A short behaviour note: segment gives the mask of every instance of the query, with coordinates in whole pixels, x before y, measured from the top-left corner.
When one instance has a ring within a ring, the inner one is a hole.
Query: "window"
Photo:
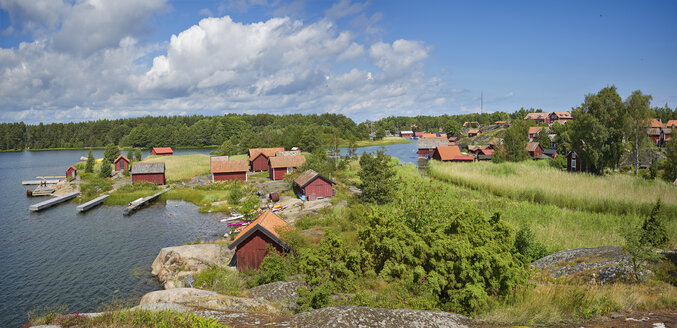
[[[571,164],[572,169],[576,169],[576,164],[577,160],[575,159],[575,155],[573,159],[572,157]]]
[[[288,167],[287,170],[287,174],[291,174],[293,172],[293,168],[292,167]]]

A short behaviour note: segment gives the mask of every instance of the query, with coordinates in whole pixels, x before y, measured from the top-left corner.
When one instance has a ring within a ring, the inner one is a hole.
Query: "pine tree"
[[[111,164],[120,154],[119,148],[115,144],[109,143],[111,144],[106,145],[104,152],[104,159],[108,160]]]
[[[140,149],[138,148],[136,148],[135,151],[135,157],[137,161],[141,161],[142,159],[142,153]]]
[[[92,173],[94,170],[95,160],[92,153],[92,150],[90,149],[88,154],[85,171],[87,173]]]
[[[133,155],[134,155],[133,149],[130,149],[127,154],[126,157],[131,161],[135,160],[134,159]]]
[[[99,176],[104,178],[111,177],[112,170],[112,166],[111,162],[106,159],[104,159],[100,167]]]

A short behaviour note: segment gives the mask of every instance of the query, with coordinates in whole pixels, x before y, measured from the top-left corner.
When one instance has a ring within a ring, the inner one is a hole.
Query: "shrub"
[[[240,292],[245,286],[245,284],[239,273],[227,268],[222,268],[214,266],[203,270],[194,276],[194,286],[197,288],[202,288],[218,292],[223,294],[240,296],[241,292]]]
[[[100,177],[104,178],[111,177],[112,173],[112,165],[110,161],[107,160],[109,159],[104,159],[100,167],[99,176]]]
[[[92,173],[94,170],[95,160],[92,153],[92,151],[90,148],[88,155],[85,170],[86,173]]]
[[[544,245],[536,241],[535,237],[533,233],[528,226],[524,226],[517,232],[513,248],[513,253],[523,255],[528,263],[530,263],[547,255],[547,253]]]
[[[136,148],[134,154],[136,156],[134,156],[137,161],[141,161],[142,159],[142,153],[140,149],[138,148]],[[130,160],[132,160],[131,157]]]
[[[273,248],[269,246],[268,253],[264,258],[255,277],[257,285],[260,285],[278,281],[285,281],[292,270],[290,263],[285,257],[281,255]]]
[[[106,146],[104,152],[104,160],[107,160],[112,163],[120,154],[119,148],[115,145],[115,144],[111,143],[107,145]]]

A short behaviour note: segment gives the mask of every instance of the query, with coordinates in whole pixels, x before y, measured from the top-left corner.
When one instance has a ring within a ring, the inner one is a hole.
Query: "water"
[[[87,154],[87,150],[0,153],[0,179],[3,183],[0,193],[1,212],[0,219],[0,327],[18,327],[26,321],[26,312],[47,306],[66,305],[70,311],[85,312],[97,311],[103,304],[111,303],[115,298],[135,302],[146,292],[162,288],[150,274],[150,265],[161,248],[186,243],[199,237],[203,240],[214,240],[227,231],[226,225],[218,221],[220,214],[199,214],[195,205],[179,201],[159,202],[128,217],[122,215],[123,206],[101,206],[82,214],[76,214],[75,204],[67,203],[36,213],[28,211],[29,205],[47,199],[43,197],[28,198],[24,195],[27,188],[21,185],[21,180],[31,179],[41,175],[64,175],[66,168]],[[177,150],[174,154],[209,153],[209,149],[194,150]],[[95,157],[102,157],[104,150],[94,150]]]
[[[396,144],[381,146],[373,146],[357,148],[357,155],[361,155],[366,152],[373,154],[380,150],[385,150],[386,154],[392,157],[398,158],[400,162],[405,163],[412,163],[416,165],[420,162],[418,161],[417,146],[417,142],[401,144]],[[348,151],[348,148],[339,148],[341,155],[347,155]]]

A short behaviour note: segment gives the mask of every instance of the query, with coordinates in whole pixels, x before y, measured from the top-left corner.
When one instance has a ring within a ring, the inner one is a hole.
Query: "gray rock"
[[[195,311],[199,309],[218,311],[245,312],[253,312],[276,313],[280,311],[266,301],[261,299],[224,295],[211,291],[203,290],[192,288],[175,288],[172,289],[156,291],[145,294],[140,301],[140,306],[151,307],[163,307],[157,304],[171,304],[170,308],[177,304]]]
[[[217,244],[205,243],[207,244],[187,245],[162,248],[151,266],[151,272],[163,285],[165,289],[169,289],[179,287],[183,287],[182,280],[189,275],[198,273],[199,271],[212,265],[227,267],[234,254],[234,250],[229,250],[227,246],[222,246]]]
[[[533,262],[531,266],[539,269],[555,278],[563,277],[578,278],[588,281],[590,283],[603,284],[630,279],[632,272],[629,255],[625,254],[621,246],[612,246],[608,247],[570,249],[557,252]]]
[[[391,309],[375,308],[355,306],[339,306],[323,308],[295,315],[291,320],[291,326],[300,328],[305,327],[413,327],[419,328],[428,327],[455,328],[468,327],[465,323],[468,319],[460,315],[452,313],[437,311],[427,311],[403,309]]]
[[[272,303],[280,303],[284,308],[293,309],[298,307],[296,303],[298,296],[296,289],[301,286],[305,286],[305,282],[301,281],[282,281],[278,282],[275,282],[254,287],[248,290],[251,296],[263,299]]]

